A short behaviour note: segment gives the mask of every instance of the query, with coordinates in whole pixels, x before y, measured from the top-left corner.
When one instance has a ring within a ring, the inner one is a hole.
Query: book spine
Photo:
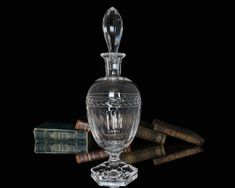
[[[200,136],[194,132],[184,128],[178,127],[174,125],[172,125],[163,121],[161,121],[156,119],[153,121],[154,129],[155,130],[162,133],[172,137],[174,137],[188,142],[191,143],[198,145],[203,145],[204,141],[204,139]]]
[[[203,152],[203,149],[201,147],[197,146],[186,150],[181,151],[171,154],[169,154],[165,156],[154,159],[153,160],[154,165],[158,165],[168,162],[179,159],[190,156],[194,155],[198,153]]]
[[[79,129],[84,130],[90,132],[90,127],[88,123],[84,121],[78,120],[77,121],[75,125],[75,129]]]
[[[124,161],[129,164],[133,164],[139,162],[140,162],[151,159],[158,157],[164,156],[165,154],[165,150],[163,146],[161,145],[157,146],[151,147],[143,149],[142,149],[132,152],[126,153],[120,156],[121,160]]]
[[[160,144],[164,144],[166,139],[166,135],[150,129],[146,128],[142,126],[141,127],[142,123],[144,126],[148,123],[142,122],[141,121],[141,126],[140,124],[139,126],[136,135],[136,137],[143,139]],[[77,120],[75,127],[75,129],[80,129],[90,131],[90,128],[88,123],[80,120]],[[149,123],[148,125],[150,125]]]
[[[76,154],[80,152],[86,152],[88,151],[88,147],[87,143],[83,143],[79,144],[75,143],[73,144],[59,143],[55,143],[37,142],[39,143],[35,143],[34,150],[35,153],[48,154]]]
[[[96,151],[85,153],[77,154],[75,157],[76,163],[79,164],[88,162],[93,161],[105,159],[109,157],[108,153],[107,153],[103,150],[96,150]],[[124,153],[129,152],[131,151],[131,147],[130,146],[126,148],[125,148],[123,152]]]
[[[77,154],[75,157],[76,163],[79,164],[88,162],[93,161],[104,159],[108,158],[108,153],[107,153],[103,150],[99,150],[95,151],[82,154]]]
[[[166,139],[166,135],[158,132],[141,126],[139,126],[136,134],[136,137],[143,139],[163,145],[164,144]]]
[[[62,141],[71,140],[75,140],[79,142],[86,142],[88,141],[88,137],[87,132],[83,131],[79,131],[75,130],[74,131],[60,130],[56,130],[50,129],[52,130],[44,129],[35,129],[34,131],[34,135],[35,141],[50,140],[58,140]]]

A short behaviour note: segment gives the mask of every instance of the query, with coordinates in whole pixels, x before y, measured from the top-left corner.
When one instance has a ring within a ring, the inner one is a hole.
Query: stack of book
[[[34,133],[35,144],[34,149],[35,153],[40,153],[61,154],[72,154],[82,152],[88,152],[88,139],[89,134],[87,131],[83,130],[75,130],[74,126],[73,124],[61,123],[51,123],[47,122],[42,124],[35,128],[34,129],[33,133]]]
[[[179,159],[197,154],[203,152],[203,150],[200,146],[204,145],[204,139],[194,131],[179,127],[157,119],[154,119],[152,124],[146,123],[148,122],[141,121],[137,131],[136,137],[155,143],[155,145],[149,146],[130,152],[123,152],[120,156],[122,160],[127,162],[127,163],[131,164],[151,159],[153,159],[154,165],[158,165],[162,164]],[[105,159],[108,157],[104,150],[96,150],[87,153],[81,154],[77,154],[75,157],[77,164],[98,160]],[[169,151],[167,152],[165,151],[165,146],[164,146],[167,136],[176,138],[187,142],[184,147],[179,147],[176,145],[172,145],[175,147],[180,149],[172,151],[168,149],[170,147],[166,147]],[[77,120],[75,127],[77,130],[81,129],[90,132],[90,128],[88,123],[80,120]]]
[[[199,135],[193,131],[173,125],[163,121],[156,119],[155,118],[152,124],[141,121],[135,137],[149,141],[155,145],[142,148],[142,149],[131,151],[131,148],[126,148],[124,152],[120,156],[122,160],[130,164],[136,163],[142,161],[152,159],[154,164],[159,165],[171,161],[189,156],[194,155],[203,151],[201,147],[204,143],[204,139]],[[100,149],[88,151],[88,147],[91,141],[91,137],[89,124],[85,121],[77,120],[75,125],[71,124],[57,123],[45,123],[39,126],[34,129],[35,147],[35,153],[51,153],[58,154],[63,153],[72,154],[76,154],[75,157],[77,164],[79,164],[91,161],[104,159],[108,157],[107,153],[104,150]],[[168,136],[176,138],[197,146],[188,147],[175,152],[165,152],[164,144]]]

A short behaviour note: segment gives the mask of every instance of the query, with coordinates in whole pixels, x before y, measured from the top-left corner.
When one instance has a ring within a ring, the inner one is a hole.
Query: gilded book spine
[[[80,142],[87,142],[88,140],[88,136],[87,132],[83,131],[71,130],[55,129],[51,129],[35,128],[34,131],[34,135],[35,141],[46,140],[61,140],[59,141],[68,140],[76,140]]]
[[[139,125],[136,135],[136,137],[144,139],[150,141],[163,145],[164,144],[166,139],[166,135],[150,129],[140,126]]]
[[[75,157],[76,163],[79,164],[88,162],[93,161],[100,160],[108,158],[109,155],[105,151],[100,149],[101,150],[97,150],[92,152],[77,154]],[[130,146],[126,148],[125,148],[123,152],[125,152],[123,153],[129,152],[131,151],[131,147]]]
[[[201,136],[194,132],[190,130],[184,128],[178,127],[174,125],[167,123],[166,122],[155,119],[153,122],[154,130],[155,130],[162,133],[172,137],[174,137],[188,142],[191,143],[198,145],[203,145],[204,141],[204,140]]]
[[[143,161],[151,159],[158,157],[164,156],[165,155],[165,151],[163,146],[161,145],[157,146],[155,146],[143,149],[138,150],[133,152],[125,153],[124,154],[120,156],[121,160],[127,162],[128,164],[132,164]]]
[[[171,154],[165,155],[165,156],[154,159],[153,160],[154,165],[158,165],[168,162],[179,159],[190,156],[194,155],[198,153],[203,152],[203,149],[201,147],[197,146],[186,150],[181,151]]]

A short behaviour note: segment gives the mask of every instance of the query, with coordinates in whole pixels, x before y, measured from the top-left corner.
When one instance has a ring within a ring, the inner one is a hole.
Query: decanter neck
[[[121,74],[121,66],[122,60],[125,56],[125,54],[123,53],[102,53],[101,56],[102,57],[104,58],[105,64],[106,76],[120,76]]]

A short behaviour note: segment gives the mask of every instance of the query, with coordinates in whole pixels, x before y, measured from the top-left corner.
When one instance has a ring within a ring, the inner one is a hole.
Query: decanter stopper
[[[103,21],[102,27],[103,29],[105,39],[109,52],[118,52],[118,50],[120,43],[122,35],[123,28],[123,24],[122,19],[118,11],[113,7],[112,7],[108,9],[104,16]]]

